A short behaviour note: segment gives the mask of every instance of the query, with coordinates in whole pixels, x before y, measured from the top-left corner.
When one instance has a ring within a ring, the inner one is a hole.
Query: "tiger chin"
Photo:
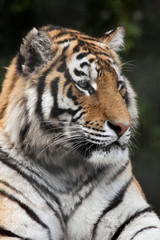
[[[50,25],[37,29],[33,28],[23,39],[18,52],[8,68],[0,96],[0,239],[21,240],[117,240],[160,240],[160,220],[147,202],[139,185],[133,175],[128,148],[136,126],[138,117],[136,102],[136,96],[129,82],[124,75],[118,52],[123,48],[125,32],[124,28],[121,26],[107,32],[100,38],[91,37],[75,30]]]

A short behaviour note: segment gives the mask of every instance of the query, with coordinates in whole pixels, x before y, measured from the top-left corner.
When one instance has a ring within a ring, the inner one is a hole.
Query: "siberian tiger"
[[[18,53],[9,67],[4,81],[0,98],[0,239],[5,240],[126,240],[160,240],[160,221],[147,202],[139,185],[132,174],[132,169],[128,151],[128,144],[137,122],[137,112],[135,94],[129,82],[122,73],[122,65],[117,54],[122,46],[125,32],[122,26],[106,33],[100,38],[94,38],[74,30],[52,26],[46,26],[38,30],[34,28],[29,32],[23,40]]]

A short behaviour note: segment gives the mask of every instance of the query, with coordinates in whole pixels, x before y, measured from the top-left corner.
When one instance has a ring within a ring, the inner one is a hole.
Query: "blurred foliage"
[[[0,5],[0,14],[1,18],[0,25],[0,46],[3,46],[3,51],[11,51],[17,49],[21,38],[26,32],[34,26],[39,27],[46,24],[52,24],[65,26],[78,29],[94,36],[100,35],[118,25],[124,25],[126,29],[126,39],[127,51],[133,49],[137,40],[141,33],[139,22],[141,19],[141,1],[135,0],[136,1],[128,0],[80,0],[60,0],[56,1],[50,0],[11,0],[1,0]]]
[[[130,64],[124,69],[125,73],[131,81],[138,95],[138,100],[140,116],[140,123],[137,131],[138,133],[136,137],[137,141],[136,145],[138,150],[134,149],[133,161],[133,165],[137,176],[148,197],[152,195],[152,202],[160,214],[160,197],[157,193],[160,187],[159,175],[160,163],[160,96],[159,98],[160,87],[159,54],[160,50],[159,37],[158,35],[160,27],[160,1],[158,0],[87,0],[34,0],[0,0],[0,70],[0,82],[4,77],[5,69],[2,67],[8,65],[11,58],[15,55],[18,50],[21,39],[32,27],[40,27],[44,25],[51,24],[73,28],[87,33],[93,36],[99,36],[107,31],[120,25],[124,26],[126,30],[125,56],[123,53],[123,59],[129,60],[135,58],[135,66],[132,72],[128,72],[131,68]],[[137,160],[135,165],[134,159]]]

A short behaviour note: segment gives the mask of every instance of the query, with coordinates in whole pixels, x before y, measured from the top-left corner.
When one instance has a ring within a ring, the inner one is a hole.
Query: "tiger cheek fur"
[[[99,39],[91,37],[77,31],[50,25],[37,30],[33,28],[22,41],[19,52],[9,67],[4,81],[0,98],[0,239],[46,240],[144,240],[148,239],[155,240],[160,240],[160,221],[147,202],[143,193],[132,173],[132,169],[128,151],[128,145],[137,123],[138,114],[136,105],[135,94],[129,82],[123,74],[120,61],[117,53],[123,45],[124,27],[119,27],[106,33]]]

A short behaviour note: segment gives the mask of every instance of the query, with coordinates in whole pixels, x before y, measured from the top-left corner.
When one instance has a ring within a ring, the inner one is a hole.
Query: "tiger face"
[[[1,124],[4,134],[15,147],[21,149],[25,152],[39,156],[41,152],[50,155],[57,151],[62,151],[64,156],[78,154],[85,159],[93,164],[114,164],[119,162],[128,157],[128,144],[132,130],[136,124],[137,112],[135,101],[135,95],[128,81],[122,73],[121,63],[116,52],[123,45],[124,27],[119,27],[112,31],[106,33],[103,37],[98,39],[87,36],[77,31],[52,26],[48,26],[40,29],[39,31],[35,29],[31,30],[23,40],[18,54],[10,67],[11,72],[14,77],[10,78],[10,72],[6,77],[6,85],[4,84],[0,100],[3,102],[1,109]],[[2,99],[7,90],[8,94],[7,99],[3,100]]]

